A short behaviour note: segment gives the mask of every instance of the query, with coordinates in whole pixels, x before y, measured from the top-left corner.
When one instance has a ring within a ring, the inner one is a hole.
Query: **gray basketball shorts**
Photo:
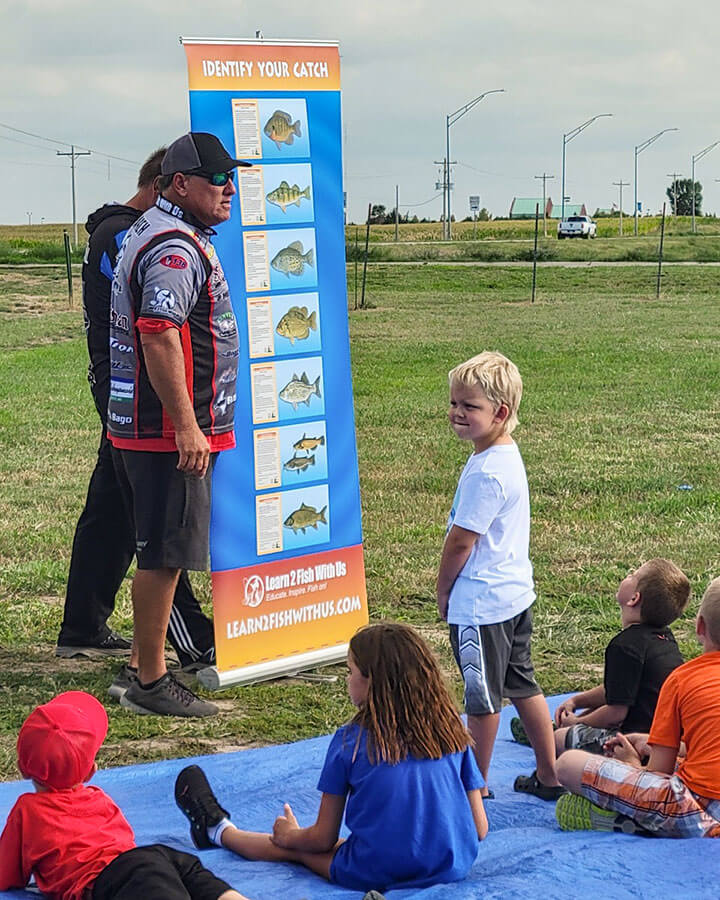
[[[464,706],[467,714],[478,716],[500,712],[503,699],[527,698],[542,693],[536,681],[530,654],[530,642],[532,631],[532,611],[528,609],[504,622],[485,625],[450,625],[450,639],[455,659],[463,677],[464,687]]]

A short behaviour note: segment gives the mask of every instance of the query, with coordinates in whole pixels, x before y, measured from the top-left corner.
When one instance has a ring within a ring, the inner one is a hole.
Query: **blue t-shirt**
[[[384,763],[373,765],[367,757],[367,732],[352,724],[339,728],[330,744],[318,785],[320,792],[348,797],[344,819],[351,835],[337,850],[330,868],[331,881],[355,890],[421,887],[464,879],[475,860],[478,849],[478,836],[466,792],[483,787],[484,783],[471,749],[445,756],[438,760],[408,758],[395,765]],[[358,734],[360,738],[356,756],[353,760]]]

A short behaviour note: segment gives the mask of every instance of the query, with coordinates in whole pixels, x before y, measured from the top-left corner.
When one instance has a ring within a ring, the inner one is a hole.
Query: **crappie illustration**
[[[267,201],[280,207],[285,214],[287,206],[294,204],[300,208],[302,198],[310,200],[310,185],[302,190],[296,183],[291,186],[284,179],[279,186],[266,195]]]
[[[308,451],[313,450],[319,446],[324,446],[325,442],[325,436],[323,435],[316,437],[307,437],[305,433],[302,438],[293,444],[293,450],[306,450]]]
[[[314,251],[312,247],[305,254],[302,241],[295,241],[288,246],[280,250],[271,262],[271,266],[276,270],[285,274],[289,278],[291,274],[297,276],[302,276],[305,265],[314,266]]]
[[[303,502],[300,507],[291,513],[284,522],[285,527],[292,528],[295,533],[300,529],[304,534],[307,527],[314,527],[317,531],[318,523],[328,524],[325,515],[328,506],[325,506],[319,511]]]
[[[307,307],[300,307],[294,306],[289,308],[285,314],[278,323],[276,330],[277,334],[290,340],[291,344],[296,340],[302,340],[307,339],[311,331],[317,331],[317,322],[316,311],[313,311],[308,317],[308,311]]]
[[[282,144],[292,145],[295,136],[302,137],[300,120],[296,120],[293,124],[291,116],[288,113],[281,110],[276,110],[264,126],[264,132],[269,139],[276,143],[279,150]]]
[[[310,400],[313,395],[317,395],[318,399],[322,397],[320,386],[320,376],[311,384],[308,379],[307,374],[303,372],[301,378],[294,374],[292,378],[279,393],[279,398],[284,401],[292,405],[295,411],[301,402],[310,407]]]
[[[284,468],[290,471],[295,471],[299,474],[304,471],[310,466],[315,464],[315,455],[300,455],[295,454],[291,459],[287,460],[284,464]]]

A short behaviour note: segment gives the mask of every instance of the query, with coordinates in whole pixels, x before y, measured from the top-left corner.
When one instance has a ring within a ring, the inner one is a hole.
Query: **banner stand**
[[[243,685],[298,675],[300,672],[323,665],[345,663],[349,645],[346,643],[332,648],[325,648],[298,655],[273,660],[258,664],[220,672],[216,667],[207,667],[197,672],[197,680],[206,689],[217,690],[236,685]]]

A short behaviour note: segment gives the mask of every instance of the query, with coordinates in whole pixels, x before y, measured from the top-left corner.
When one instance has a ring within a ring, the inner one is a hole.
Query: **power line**
[[[92,148],[81,147],[61,140],[57,140],[8,125],[5,123],[0,122],[0,127],[4,128],[10,131],[41,140],[52,144],[78,148],[84,152],[93,153],[111,159],[128,163],[137,166],[142,165],[137,161],[106,153]]]

